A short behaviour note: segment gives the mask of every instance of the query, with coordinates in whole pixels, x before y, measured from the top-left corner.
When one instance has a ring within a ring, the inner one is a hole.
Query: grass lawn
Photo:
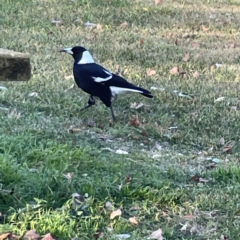
[[[240,169],[239,164],[240,142],[240,101],[239,94],[240,68],[240,0],[163,0],[157,5],[154,0],[6,0],[0,2],[0,47],[31,54],[32,77],[29,82],[0,82],[0,233],[11,231],[21,237],[29,230],[34,230],[42,237],[49,232],[56,239],[122,239],[120,233],[132,240],[147,239],[153,231],[161,229],[163,237],[168,240],[183,239],[217,239],[221,240],[240,239]],[[112,103],[118,122],[112,123],[110,111],[100,101],[93,107],[83,112],[78,111],[87,103],[88,95],[77,88],[71,75],[73,60],[70,55],[59,54],[59,48],[81,45],[89,49],[96,61],[113,72],[117,72],[130,81],[152,91],[154,98],[148,99],[136,94],[120,96]],[[87,21],[97,24],[96,27],[85,27]],[[80,194],[73,199],[73,193]]]

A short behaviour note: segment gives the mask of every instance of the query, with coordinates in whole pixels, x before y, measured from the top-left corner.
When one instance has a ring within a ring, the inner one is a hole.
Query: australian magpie
[[[150,91],[144,89],[136,86],[130,83],[123,78],[113,73],[101,66],[95,63],[91,55],[88,50],[80,46],[76,46],[72,48],[65,48],[59,51],[61,52],[65,52],[70,54],[74,57],[73,73],[75,81],[79,88],[91,95],[90,96],[88,101],[88,105],[81,109],[82,110],[90,107],[95,104],[95,97],[99,97],[102,102],[108,107],[110,108],[113,120],[116,120],[113,110],[111,102],[112,98],[121,93],[128,92],[132,92],[139,93],[147,97],[151,98],[153,97]]]

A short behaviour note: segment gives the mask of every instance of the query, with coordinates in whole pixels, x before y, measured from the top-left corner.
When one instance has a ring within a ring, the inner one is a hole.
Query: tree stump
[[[0,48],[0,81],[26,81],[30,79],[31,77],[30,56],[27,54],[13,51]]]

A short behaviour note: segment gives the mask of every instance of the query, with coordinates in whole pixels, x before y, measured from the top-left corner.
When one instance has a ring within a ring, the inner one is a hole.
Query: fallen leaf
[[[229,240],[229,238],[225,235],[221,235],[220,238],[220,240]]]
[[[109,201],[108,200],[105,204],[105,208],[108,210],[112,211],[114,207],[113,204]]]
[[[193,74],[194,79],[195,78],[198,78],[200,74],[198,71],[195,71]]]
[[[138,222],[135,217],[130,217],[129,219],[130,223],[137,225],[138,225]]]
[[[193,48],[199,48],[200,46],[198,42],[193,42],[192,45]]]
[[[92,23],[88,21],[88,22],[85,23],[84,26],[89,28],[93,28],[97,26],[97,24],[93,23]]]
[[[84,196],[77,193],[74,193],[72,194],[74,205],[77,207],[81,205],[83,205],[81,204],[85,201]]]
[[[119,234],[115,236],[119,239],[126,239],[132,237],[128,234]]]
[[[188,224],[190,223],[186,222],[185,223],[180,230],[182,231],[186,231],[188,226],[190,225]]]
[[[101,30],[102,29],[102,25],[101,24],[97,24],[96,27],[96,29]]]
[[[141,102],[138,104],[135,102],[131,104],[130,107],[130,108],[137,109],[144,107],[145,105],[142,103]]]
[[[51,235],[51,233],[49,233],[45,235],[41,240],[55,240]]]
[[[55,25],[59,25],[63,23],[61,22],[63,21],[59,20],[52,19],[51,23]]]
[[[199,178],[200,178],[197,174],[193,176],[192,176],[190,180],[197,182],[199,182]]]
[[[125,28],[129,27],[128,26],[128,23],[126,21],[124,22],[121,24],[120,23],[120,27]]]
[[[206,25],[202,25],[201,28],[203,32],[204,30],[204,32],[209,30],[211,28],[204,26]]]
[[[199,183],[205,183],[209,181],[210,180],[205,179],[200,177],[199,179]]]
[[[220,68],[223,67],[223,64],[216,63],[216,65],[215,63],[216,68]]]
[[[194,219],[194,216],[192,215],[187,215],[183,216],[183,219],[187,221],[190,221]]]
[[[34,230],[30,230],[24,235],[23,239],[26,240],[36,240],[41,236],[34,231]]]
[[[110,226],[107,226],[106,228],[108,232],[113,232],[114,229]]]
[[[224,97],[220,97],[216,99],[215,98],[214,102],[219,102],[224,100],[226,98]]]
[[[231,106],[230,111],[237,111],[237,106]]]
[[[211,65],[210,69],[212,72],[215,68],[216,69],[215,63],[214,65]]]
[[[138,127],[140,124],[140,122],[137,116],[135,117],[133,117],[133,118],[129,120],[130,125],[135,126],[133,127]]]
[[[232,149],[231,146],[225,145],[223,148],[222,152],[225,153],[230,153]]]
[[[190,58],[190,53],[188,53],[190,52],[186,53],[182,60],[184,61],[188,61]]]
[[[17,112],[17,111],[16,107],[12,112],[8,114],[8,118],[13,119],[11,118],[19,119],[21,117],[21,113]]]
[[[31,97],[33,96],[37,97],[38,95],[38,93],[36,92],[32,92],[27,95]]]
[[[119,149],[115,151],[117,152],[115,153],[120,154],[128,154],[128,152],[120,149]]]
[[[147,76],[152,76],[156,74],[156,71],[152,69],[147,69],[146,74],[147,72]]]
[[[142,38],[141,37],[139,41],[140,45],[143,45],[144,43],[144,39]]]
[[[155,0],[155,4],[156,6],[160,4],[162,1],[163,0]]]
[[[237,44],[233,43],[229,45],[229,48],[232,49],[236,47],[236,45]]]
[[[160,228],[159,229],[153,232],[152,233],[149,237],[148,239],[152,239],[163,240],[162,231]]]
[[[110,216],[110,218],[111,220],[118,216],[121,216],[122,215],[122,211],[120,209],[116,209],[118,210],[113,211]]]
[[[1,233],[0,236],[0,240],[10,239],[7,237],[10,237],[12,233],[11,232],[7,232],[5,233]]]
[[[155,148],[159,151],[163,150],[162,149],[162,146],[157,142],[155,142]]]
[[[222,136],[219,141],[219,142],[221,145],[225,145],[225,140]]]
[[[178,67],[174,67],[170,70],[170,74],[178,74]]]
[[[75,77],[72,75],[67,75],[69,76],[65,76],[66,81],[67,80],[72,79]]]
[[[66,179],[67,177],[68,183],[71,183],[72,177],[74,173],[72,172],[67,173],[63,174],[63,175]]]
[[[96,232],[94,235],[94,238],[97,239],[102,238],[104,236],[104,232],[102,231],[98,231],[100,232]]]

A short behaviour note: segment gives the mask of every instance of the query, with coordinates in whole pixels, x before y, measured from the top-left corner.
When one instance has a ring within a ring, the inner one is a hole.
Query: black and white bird
[[[88,102],[88,105],[81,109],[82,110],[90,107],[95,104],[95,97],[98,97],[106,106],[110,108],[113,120],[117,120],[116,119],[113,111],[111,99],[120,93],[129,92],[139,93],[147,97],[151,98],[153,97],[150,91],[144,89],[136,86],[130,83],[123,78],[113,73],[101,66],[95,63],[91,55],[88,50],[80,46],[76,46],[72,48],[65,48],[59,51],[64,52],[71,54],[74,58],[73,73],[76,84],[84,91],[90,95]]]

